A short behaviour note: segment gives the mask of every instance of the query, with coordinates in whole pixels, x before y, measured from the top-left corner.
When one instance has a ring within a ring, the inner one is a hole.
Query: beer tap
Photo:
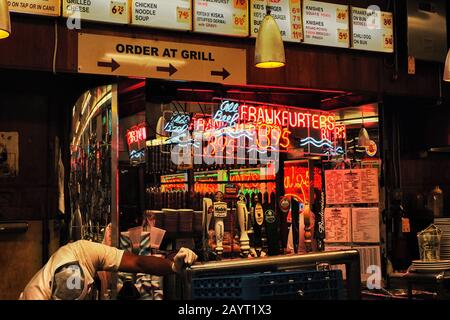
[[[239,223],[240,231],[240,244],[241,256],[243,257],[247,257],[249,253],[250,247],[250,243],[249,238],[247,233],[248,223],[248,211],[245,202],[241,201],[240,200],[237,204],[238,219]]]
[[[223,200],[223,196],[221,192],[217,192],[216,197],[216,202],[214,202],[214,211],[215,225],[216,247],[216,252],[219,258],[223,253],[223,248],[224,226],[224,219],[227,215],[227,203],[222,201]]]
[[[213,211],[213,203],[211,199],[209,198],[203,198],[203,214],[202,219],[203,239],[203,246],[204,256],[205,260],[209,260],[210,247],[208,242],[209,238],[209,229]]]

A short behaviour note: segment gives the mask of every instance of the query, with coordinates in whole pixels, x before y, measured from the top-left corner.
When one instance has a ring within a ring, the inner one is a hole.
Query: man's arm
[[[192,251],[185,248],[181,248],[172,260],[158,257],[148,256],[139,256],[128,252],[124,252],[120,265],[118,270],[123,272],[136,273],[143,273],[161,276],[170,274],[181,271],[183,267],[192,265],[197,259],[197,255]]]
[[[133,254],[129,252],[124,252],[120,265],[118,270],[122,272],[135,273],[143,273],[161,276],[170,274],[174,273],[171,260],[158,257],[150,256],[141,256]]]

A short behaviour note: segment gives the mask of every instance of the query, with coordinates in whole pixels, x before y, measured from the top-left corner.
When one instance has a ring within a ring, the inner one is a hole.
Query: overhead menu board
[[[79,18],[83,20],[95,21],[124,24],[128,24],[129,18],[128,0],[63,0],[63,16],[66,17]]]
[[[349,23],[349,17],[348,6],[314,1],[305,0],[303,3],[303,21],[304,43],[327,46],[348,48],[350,44]]]
[[[282,37],[284,41],[299,42],[303,39],[301,9],[301,0],[269,0],[269,8],[271,12],[271,15],[277,23],[280,29]],[[258,33],[260,25],[266,13],[266,0],[252,0],[250,6],[251,37],[256,37]]]
[[[325,170],[325,179],[326,201],[327,204],[342,204],[365,203],[378,203],[379,199],[378,182],[378,170],[375,168],[370,168],[366,169],[336,170]]]
[[[355,49],[384,52],[394,52],[393,41],[393,15],[392,13],[357,7],[352,7],[353,41],[352,46]]]
[[[232,36],[241,37],[245,37],[249,35],[248,13],[248,0],[194,0],[194,31],[198,32]]]
[[[136,25],[167,29],[182,30],[192,30],[191,0],[173,0],[169,1],[165,0],[132,0],[131,17],[131,23]]]
[[[52,16],[59,16],[60,14],[61,0],[8,0],[8,4],[10,12],[14,12],[21,13],[41,15]]]

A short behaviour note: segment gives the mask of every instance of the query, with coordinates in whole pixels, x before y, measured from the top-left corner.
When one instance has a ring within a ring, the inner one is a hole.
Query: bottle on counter
[[[140,298],[140,294],[133,282],[133,280],[131,276],[127,276],[124,282],[122,287],[118,293],[117,298],[119,300],[137,300]]]
[[[438,218],[443,216],[443,202],[444,198],[443,191],[438,187],[440,186],[436,186],[428,195],[428,199],[427,204],[428,204],[428,208],[433,211],[434,217]]]

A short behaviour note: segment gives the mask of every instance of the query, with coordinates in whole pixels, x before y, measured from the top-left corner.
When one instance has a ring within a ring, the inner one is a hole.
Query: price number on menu
[[[247,10],[247,0],[233,0],[233,5],[235,9]]]
[[[188,8],[177,7],[177,22],[180,23],[190,23],[191,19],[190,9]]]
[[[347,29],[338,29],[338,42],[343,43],[348,43],[349,39],[349,33]]]
[[[383,40],[384,48],[387,49],[393,49],[393,34],[384,34],[383,36]]]
[[[294,7],[291,9],[291,13],[294,15],[300,15],[300,11],[301,12],[299,7]]]
[[[111,2],[111,15],[115,17],[125,15],[125,9],[126,3],[120,2]]]
[[[244,15],[233,14],[233,24],[234,28],[239,29],[245,29],[247,24],[247,21],[245,13]]]
[[[343,9],[337,8],[336,14],[336,18],[337,22],[343,23],[341,22],[346,22],[348,18],[348,13],[347,9]]]
[[[392,28],[393,26],[393,21],[392,16],[384,14],[382,14],[382,19],[384,28]]]
[[[298,40],[302,39],[302,35],[301,31],[293,31],[292,34],[292,38]],[[293,25],[293,27],[295,26],[297,25]]]

